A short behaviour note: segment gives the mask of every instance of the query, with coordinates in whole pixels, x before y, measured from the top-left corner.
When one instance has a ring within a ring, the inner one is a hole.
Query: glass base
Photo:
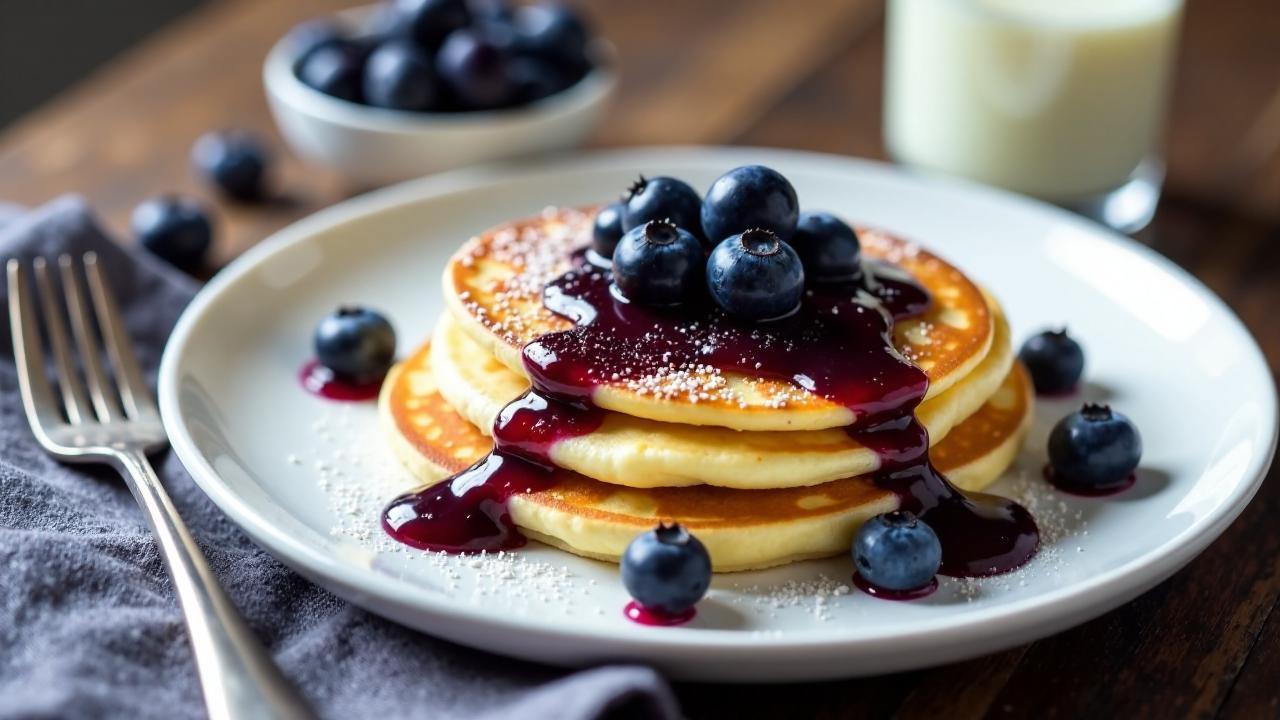
[[[1054,203],[1062,207],[1094,220],[1124,234],[1134,234],[1149,224],[1153,217],[1158,203],[1165,174],[1164,162],[1155,158],[1148,158],[1137,167],[1127,182],[1115,189],[1099,195],[1077,200]]]

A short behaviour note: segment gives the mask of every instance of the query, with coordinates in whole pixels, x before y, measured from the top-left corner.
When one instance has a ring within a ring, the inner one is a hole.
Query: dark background
[[[204,0],[0,0],[0,128],[83,77],[90,74],[105,61],[125,50],[165,24],[200,4]]]

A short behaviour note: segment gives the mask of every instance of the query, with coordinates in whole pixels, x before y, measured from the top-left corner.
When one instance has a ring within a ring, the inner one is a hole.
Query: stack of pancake
[[[651,383],[603,382],[591,398],[607,414],[598,428],[586,435],[561,439],[550,448],[557,479],[546,489],[514,495],[507,503],[511,518],[526,536],[586,557],[616,561],[632,538],[663,520],[681,521],[708,546],[716,572],[752,569],[847,552],[856,529],[869,517],[899,507],[899,497],[872,482],[881,456],[857,443],[843,428],[855,421],[850,410],[786,381],[719,372],[712,368],[680,369]],[[469,240],[453,257],[442,278],[447,308],[431,340],[397,366],[384,384],[379,408],[393,447],[406,466],[425,483],[435,483],[470,466],[492,449],[491,428],[500,410],[530,387],[520,354],[526,342],[573,325],[542,306],[543,288],[569,268],[573,253],[590,243],[591,212],[551,208],[538,216],[504,225]],[[994,299],[948,263],[917,246],[879,232],[859,230],[865,256],[897,264],[931,292],[933,303],[923,316],[895,324],[894,347],[929,376],[929,391],[915,415],[930,433],[932,463],[964,491],[980,491],[996,479],[1015,457],[1031,417],[1032,395],[1025,371],[1016,361],[1006,320]]]

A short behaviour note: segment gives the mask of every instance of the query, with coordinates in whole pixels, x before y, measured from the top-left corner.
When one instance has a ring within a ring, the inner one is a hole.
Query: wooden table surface
[[[690,717],[960,717],[1187,716],[1278,717],[1280,708],[1280,616],[1272,616],[1280,597],[1280,485],[1271,477],[1239,520],[1204,554],[1168,581],[1123,608],[1071,631],[996,655],[930,670],[841,682],[786,686],[679,686],[678,691]],[[260,81],[261,61],[269,45],[296,21],[337,8],[339,3],[298,0],[237,0],[205,6],[0,133],[0,198],[34,205],[65,192],[83,193],[123,237],[131,207],[148,196],[171,190],[209,197],[187,168],[190,144],[202,131],[217,127],[253,128],[276,142],[288,201],[262,207],[235,207],[211,201],[219,226],[218,261],[228,259],[285,224],[350,194],[337,178],[286,157],[268,117]],[[624,72],[621,95],[594,143],[598,146],[704,142],[789,147],[877,158],[885,157],[879,134],[884,5],[876,0],[701,0],[597,0],[589,3],[603,32],[617,44]],[[1280,14],[1273,0],[1189,0],[1167,143],[1169,183],[1155,222],[1139,237],[1203,279],[1237,311],[1259,340],[1274,370],[1280,358]]]

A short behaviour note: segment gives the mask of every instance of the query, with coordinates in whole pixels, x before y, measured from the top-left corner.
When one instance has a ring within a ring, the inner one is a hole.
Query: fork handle
[[[186,619],[207,709],[211,720],[236,720],[256,718],[314,718],[313,713],[252,633],[222,589],[162,485],[146,455],[139,451],[123,451],[114,458],[153,530]]]

